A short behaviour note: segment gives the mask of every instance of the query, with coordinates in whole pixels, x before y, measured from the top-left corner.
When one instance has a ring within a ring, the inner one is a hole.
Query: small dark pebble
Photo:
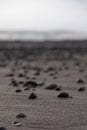
[[[45,89],[50,90],[56,89],[58,87],[57,84],[52,84],[48,85]]]
[[[81,87],[77,90],[80,91],[85,91],[85,87]]]
[[[34,81],[28,81],[24,83],[23,87],[31,87],[29,86],[34,87],[38,86],[38,84]]]
[[[16,117],[17,118],[25,118],[27,116],[23,113],[19,113]]]
[[[56,90],[57,91],[61,91],[63,88],[61,85],[57,87]]]
[[[81,79],[80,79],[76,82],[79,83],[85,84],[85,81]]]
[[[80,66],[80,62],[76,62],[75,65],[76,66]]]
[[[4,127],[0,127],[0,130],[8,130]]]
[[[67,92],[62,92],[57,96],[60,98],[71,98]]]
[[[84,69],[79,69],[79,72],[84,72]]]
[[[27,87],[23,89],[26,91],[31,89]]]
[[[40,75],[40,72],[36,71],[38,72],[34,72],[36,73],[33,75],[38,76]]]
[[[14,77],[14,74],[12,73],[8,74],[7,73],[6,77]]]
[[[12,86],[15,87],[19,85],[15,82],[15,84],[14,82]]]
[[[12,87],[17,87],[18,85],[17,81],[13,79],[12,79],[10,84],[8,84],[14,86]]]
[[[17,83],[22,84],[24,83],[24,81],[20,81]]]
[[[27,66],[23,66],[22,69],[26,70],[27,68]]]
[[[25,75],[21,73],[17,75],[19,76],[17,77],[23,78],[21,77],[25,77]]]
[[[18,92],[22,92],[22,90],[21,89],[18,89],[14,92],[20,93]]]
[[[55,71],[55,68],[53,67],[48,67],[44,72],[46,73],[51,71]]]
[[[28,99],[36,99],[37,98],[36,94],[32,92],[29,96]]]
[[[44,82],[40,82],[39,84],[38,82],[38,86],[44,86],[46,84]]]
[[[69,70],[69,67],[67,66],[66,65],[65,70]]]
[[[54,75],[53,79],[57,79],[59,77],[55,76]]]

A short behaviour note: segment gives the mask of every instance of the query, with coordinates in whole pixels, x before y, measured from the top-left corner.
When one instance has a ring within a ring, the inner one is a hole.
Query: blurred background
[[[12,41],[16,40],[26,41],[32,40],[37,41],[51,40],[55,41],[54,40],[58,41],[59,40],[70,40],[74,39],[77,40],[82,39],[80,40],[87,39],[87,0],[14,0],[0,0],[0,40],[8,40]]]

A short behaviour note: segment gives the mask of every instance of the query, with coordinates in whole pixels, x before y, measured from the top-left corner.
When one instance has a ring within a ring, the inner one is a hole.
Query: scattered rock
[[[84,72],[84,69],[79,69],[79,72]]]
[[[76,66],[80,66],[80,62],[76,62],[75,65]]]
[[[26,70],[27,68],[27,66],[23,66],[22,69]]]
[[[38,71],[37,72],[36,71],[34,75],[36,76],[39,76],[40,74],[40,72]]]
[[[65,70],[69,70],[69,67],[67,66],[65,66]]]
[[[12,73],[8,74],[7,73],[6,77],[14,77],[14,74]]]
[[[37,98],[36,94],[32,92],[28,98],[29,99],[36,99]]]
[[[63,88],[61,85],[57,87],[56,90],[57,91],[61,91]]]
[[[40,82],[39,81],[38,86],[44,86],[46,84],[44,82]]]
[[[48,67],[44,72],[46,73],[51,71],[55,71],[55,67]]]
[[[51,90],[56,89],[58,86],[55,84],[51,84],[49,85],[44,89]]]
[[[27,116],[23,113],[19,113],[16,117],[17,118],[25,118]]]
[[[25,77],[25,75],[21,73],[17,75],[19,76],[17,77],[23,78],[21,77]]]
[[[34,81],[28,81],[24,83],[23,87],[34,87],[34,88],[38,86],[38,84]]]
[[[81,87],[77,90],[80,91],[85,91],[85,87]]]
[[[69,94],[66,92],[62,92],[57,96],[60,98],[71,98]]]
[[[55,77],[54,75],[53,79],[57,79],[56,75]]]
[[[14,92],[20,93],[18,92],[22,92],[22,90],[21,89],[18,89]]]
[[[4,127],[1,127],[0,125],[0,130],[8,130]]]
[[[49,76],[55,76],[55,73],[50,73]]]
[[[79,83],[85,84],[85,81],[81,79],[80,78],[77,82],[77,83],[81,84]]]
[[[23,124],[18,121],[13,121],[12,124],[13,125],[17,127],[22,126],[22,125]]]
[[[14,86],[12,87],[17,87],[18,85],[17,81],[13,79],[12,78],[10,85]]]

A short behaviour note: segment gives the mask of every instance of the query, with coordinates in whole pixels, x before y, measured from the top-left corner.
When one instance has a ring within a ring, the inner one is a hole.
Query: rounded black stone
[[[57,96],[60,98],[69,98],[70,97],[68,93],[66,92],[62,92]]]
[[[21,73],[17,75],[19,76],[17,77],[23,78],[21,77],[25,77],[25,75]]]
[[[8,130],[4,127],[0,127],[0,130]]]
[[[55,84],[51,84],[49,85],[44,89],[51,90],[56,89],[58,86]]]
[[[17,87],[18,85],[17,81],[14,79],[12,79],[10,85],[14,86],[12,87]]]
[[[22,92],[22,90],[21,89],[18,89],[14,92],[20,93],[18,92]]]
[[[77,83],[81,84],[79,83],[85,84],[85,81],[81,79],[80,78],[77,82]]]
[[[36,73],[33,75],[38,76],[40,75],[40,72],[36,71],[38,72],[34,72]]]
[[[57,87],[56,90],[57,91],[61,91],[63,88],[61,85]]]
[[[38,86],[44,86],[45,84],[45,82],[42,82],[38,83]]]
[[[28,99],[36,99],[37,98],[36,94],[32,92],[31,94],[30,94]]]
[[[23,87],[32,87],[30,86],[35,87],[39,85],[34,81],[28,81],[24,83]]]
[[[17,118],[25,118],[27,116],[23,113],[19,113],[16,117]]]
[[[81,87],[77,90],[80,91],[85,91],[85,87]]]

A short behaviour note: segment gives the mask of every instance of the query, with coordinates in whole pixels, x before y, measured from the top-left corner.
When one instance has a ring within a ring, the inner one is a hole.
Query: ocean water
[[[81,47],[79,48],[84,48],[86,47],[87,49],[87,34],[75,33],[66,33],[50,32],[0,32],[0,47],[14,48],[27,47],[35,47],[40,46],[44,47],[42,46],[51,47],[56,46],[64,48],[66,47],[67,48],[76,48]],[[3,41],[5,42],[2,42]]]
[[[59,32],[0,32],[0,40],[22,40],[29,41],[27,40],[38,41],[51,40],[55,41],[54,40],[56,41],[61,40],[73,40],[73,39],[77,40],[82,39],[80,40],[84,39],[87,39],[87,34],[85,33],[71,33],[67,32],[69,33],[65,32],[67,33],[63,32],[65,33]]]

